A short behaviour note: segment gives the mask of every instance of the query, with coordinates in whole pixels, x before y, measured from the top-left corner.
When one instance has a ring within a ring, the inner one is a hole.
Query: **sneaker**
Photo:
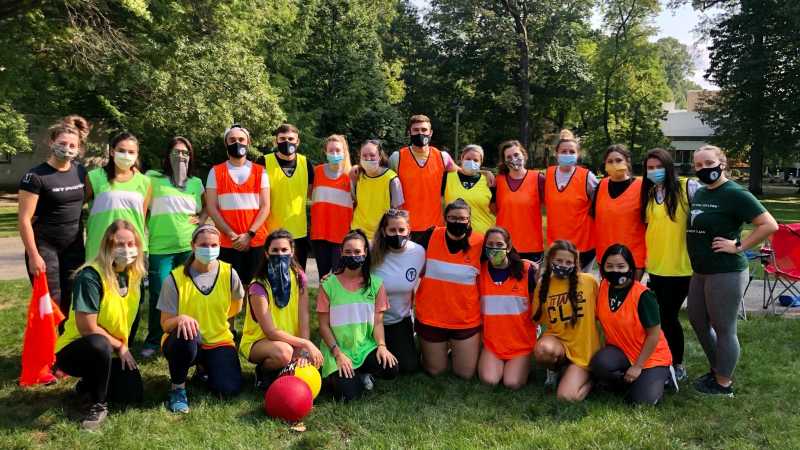
[[[158,349],[150,347],[146,347],[142,349],[140,353],[140,357],[143,359],[147,359],[152,357],[156,354],[157,350]]]
[[[255,365],[255,378],[254,382],[255,388],[264,391],[266,391],[269,387],[276,379],[280,371],[269,371],[265,370],[261,365]]]
[[[365,390],[370,391],[372,391],[374,387],[374,380],[371,374],[362,374],[358,376],[360,376]]]
[[[169,391],[169,397],[167,402],[167,406],[170,411],[178,413],[188,413],[189,409],[188,400],[185,388],[175,388]]]
[[[714,377],[705,378],[704,382],[695,384],[695,388],[698,392],[709,395],[715,395],[727,397],[732,398],[734,397],[734,391],[731,385],[726,387],[719,384]]]
[[[108,414],[108,408],[106,403],[94,403],[89,407],[86,415],[81,423],[82,428],[91,431],[97,430],[102,424],[105,421]]]
[[[699,386],[700,386],[706,383],[710,380],[715,380],[715,377],[713,371],[710,371],[705,374],[701,376],[694,380],[693,385],[697,390]]]
[[[546,376],[544,384],[544,388],[551,390],[556,390],[559,382],[559,372],[551,369],[546,369]]]
[[[674,366],[669,366],[669,374],[667,380],[665,380],[665,389],[675,393],[679,392],[679,387],[678,383],[677,372]]]
[[[678,382],[683,382],[687,380],[688,379],[688,375],[686,370],[683,364],[677,364],[673,366],[673,368],[675,373],[675,377]]]

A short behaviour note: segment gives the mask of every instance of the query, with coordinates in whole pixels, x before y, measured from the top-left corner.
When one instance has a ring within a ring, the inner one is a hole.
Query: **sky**
[[[657,40],[663,37],[673,37],[686,45],[693,56],[695,67],[695,72],[691,79],[705,89],[718,89],[715,85],[703,79],[703,75],[709,64],[707,48],[708,44],[699,40],[699,36],[693,31],[701,18],[701,13],[696,11],[689,5],[685,5],[677,9],[669,9],[664,6],[666,2],[662,0],[662,12],[654,19],[654,25],[660,30],[653,40]],[[429,6],[429,0],[411,0],[423,13]],[[596,13],[592,19],[592,24],[595,28],[599,28],[600,18]]]

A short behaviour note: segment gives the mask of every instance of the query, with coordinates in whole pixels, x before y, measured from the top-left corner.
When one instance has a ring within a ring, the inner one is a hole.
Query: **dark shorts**
[[[418,321],[414,321],[414,327],[416,332],[421,339],[430,342],[439,343],[451,340],[464,340],[470,338],[480,332],[482,327],[480,326],[472,328],[462,329],[453,329],[441,328],[424,324]]]

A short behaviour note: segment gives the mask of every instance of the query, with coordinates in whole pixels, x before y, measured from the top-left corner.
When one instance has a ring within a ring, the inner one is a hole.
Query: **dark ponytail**
[[[342,246],[343,248],[345,243],[351,240],[360,240],[364,243],[365,259],[364,263],[361,267],[361,273],[364,285],[361,291],[365,293],[371,288],[371,263],[370,246],[369,241],[365,233],[360,228],[349,231],[342,239]],[[340,274],[346,269],[340,258],[340,261],[333,273],[336,274]]]

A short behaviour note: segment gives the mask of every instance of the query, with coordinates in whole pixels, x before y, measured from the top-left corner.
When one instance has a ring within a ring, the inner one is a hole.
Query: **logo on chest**
[[[416,280],[417,276],[417,272],[416,268],[408,268],[405,274],[405,277],[408,282],[412,282]]]

